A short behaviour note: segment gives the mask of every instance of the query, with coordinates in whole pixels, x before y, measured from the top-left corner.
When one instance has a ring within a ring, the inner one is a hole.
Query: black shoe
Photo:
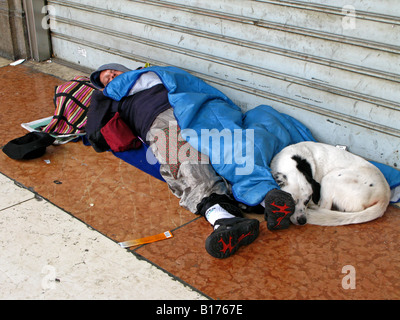
[[[215,258],[226,258],[234,254],[241,246],[250,244],[258,237],[259,231],[259,221],[255,219],[240,218],[237,217],[233,218],[219,219],[214,223],[219,226],[206,240],[205,246],[208,253]]]
[[[198,212],[194,213],[205,217],[205,214],[208,209],[216,204],[218,204],[224,209],[236,217],[243,217],[243,213],[239,207],[239,203],[235,200],[229,196],[225,194],[218,194],[214,193],[209,196],[204,198],[203,198],[201,202],[197,205],[197,211]]]
[[[269,230],[279,230],[288,228],[290,225],[290,218],[295,210],[295,204],[292,196],[288,193],[278,189],[274,189],[269,191],[265,198],[265,206],[264,217],[267,222],[267,226]]]

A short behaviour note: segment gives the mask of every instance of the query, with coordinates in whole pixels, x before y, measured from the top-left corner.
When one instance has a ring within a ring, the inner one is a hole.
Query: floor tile
[[[4,175],[0,173],[0,210],[4,209],[24,201],[34,198],[34,194],[28,190],[18,185],[17,183],[12,181]]]

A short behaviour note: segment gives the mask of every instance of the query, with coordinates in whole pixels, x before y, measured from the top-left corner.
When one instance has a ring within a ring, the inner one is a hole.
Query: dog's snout
[[[298,217],[297,221],[299,225],[303,225],[307,223],[307,220],[305,216],[302,216]]]

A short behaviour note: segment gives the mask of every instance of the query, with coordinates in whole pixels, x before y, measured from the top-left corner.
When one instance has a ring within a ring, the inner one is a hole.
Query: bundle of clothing
[[[161,112],[171,107],[182,135],[188,143],[201,153],[207,155],[216,172],[228,180],[232,187],[233,194],[236,200],[250,206],[258,205],[270,190],[279,188],[271,175],[269,164],[273,157],[286,146],[303,141],[315,141],[309,129],[292,117],[278,112],[269,106],[261,105],[244,113],[223,93],[196,77],[183,70],[173,67],[151,67],[127,72],[117,77],[107,85],[103,92],[99,91],[94,92],[86,126],[87,135],[92,145],[98,153],[110,149],[101,132],[101,128],[119,111],[128,125],[136,129],[135,134],[145,142],[138,150],[130,150],[122,152],[115,152],[116,156],[161,179],[157,172],[157,166],[149,158],[145,134],[154,120],[151,116],[155,114],[154,110]],[[386,165],[375,163],[381,170],[392,188],[400,186],[400,172]],[[214,138],[219,138],[218,143],[212,143]],[[152,104],[147,104],[150,99]],[[147,77],[141,76],[147,73]]]

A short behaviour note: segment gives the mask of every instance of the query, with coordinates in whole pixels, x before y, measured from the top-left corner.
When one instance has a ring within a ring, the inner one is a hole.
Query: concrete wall
[[[30,57],[29,44],[25,19],[25,14],[21,0],[0,0],[0,28],[1,32],[0,43],[0,56],[13,60]]]

